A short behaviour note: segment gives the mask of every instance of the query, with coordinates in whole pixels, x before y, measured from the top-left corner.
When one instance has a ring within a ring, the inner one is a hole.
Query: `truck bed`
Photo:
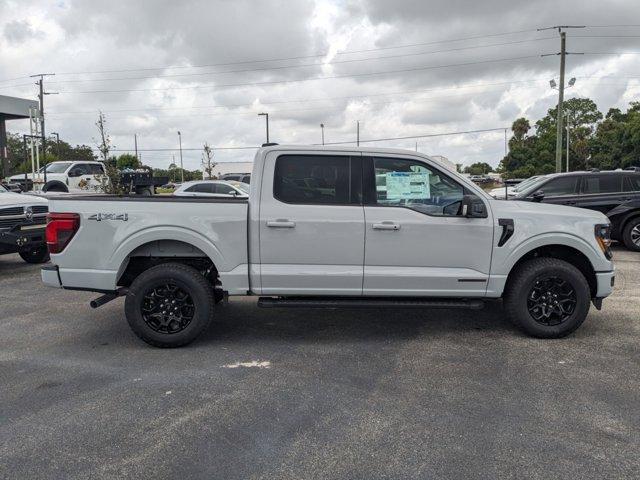
[[[245,292],[248,285],[247,223],[248,203],[246,199],[232,199],[160,196],[72,195],[50,197],[49,212],[54,213],[77,213],[80,217],[80,227],[62,253],[52,255],[52,263],[64,266],[58,269],[61,284],[68,288],[93,289],[103,291],[115,290],[119,280],[131,257],[173,256],[178,257],[206,256],[213,261],[220,275],[233,288]],[[87,270],[91,271],[91,275],[86,275]]]

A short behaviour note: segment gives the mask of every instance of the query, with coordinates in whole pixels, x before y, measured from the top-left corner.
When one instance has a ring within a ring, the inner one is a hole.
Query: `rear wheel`
[[[637,217],[630,220],[625,226],[622,237],[624,245],[630,250],[636,251],[640,251],[640,217]]]
[[[565,261],[553,258],[535,258],[524,263],[515,271],[505,292],[504,303],[508,317],[529,335],[540,338],[558,338],[566,336],[576,330],[584,322],[590,307],[590,293],[589,286],[584,276],[577,268]]]
[[[151,345],[159,347],[177,347],[185,345],[196,339],[210,325],[214,303],[213,286],[194,268],[182,264],[168,263],[153,267],[139,275],[134,281],[128,291],[125,302],[125,310],[127,321],[136,335]]]
[[[29,249],[18,252],[20,256],[25,262],[33,264],[45,263],[45,262],[49,261],[49,253],[47,249],[46,245],[40,245]]]

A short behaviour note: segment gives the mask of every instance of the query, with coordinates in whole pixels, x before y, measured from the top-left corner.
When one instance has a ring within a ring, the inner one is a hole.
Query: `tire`
[[[151,188],[149,187],[144,187],[146,188],[141,188],[137,193],[142,196],[152,196],[153,194],[153,192]]]
[[[40,246],[18,252],[21,258],[26,262],[32,264],[37,264],[44,263],[50,260],[49,253],[46,245],[40,245]]]
[[[636,251],[640,251],[640,217],[636,217],[631,219],[625,226],[623,231],[622,238],[624,244],[629,250]]]
[[[585,319],[590,309],[590,291],[588,283],[582,272],[568,262],[554,258],[535,258],[520,265],[510,278],[504,297],[504,305],[508,318],[530,336],[541,338],[560,338],[568,335],[577,329]],[[576,301],[571,309],[572,297]],[[550,317],[544,318],[551,310]],[[538,321],[533,315],[541,317]],[[553,302],[561,302],[555,306]]]
[[[46,193],[47,192],[63,192],[68,193],[68,189],[66,185],[61,182],[56,181],[56,182],[47,183],[43,188],[42,191]]]
[[[130,327],[137,336],[150,345],[163,348],[168,348],[184,346],[195,340],[210,324],[215,303],[212,285],[195,269],[186,265],[175,263],[166,263],[150,268],[137,277],[129,288],[125,301],[125,314]],[[176,300],[180,309],[174,317],[170,310],[177,309]],[[189,298],[185,301],[184,294]]]

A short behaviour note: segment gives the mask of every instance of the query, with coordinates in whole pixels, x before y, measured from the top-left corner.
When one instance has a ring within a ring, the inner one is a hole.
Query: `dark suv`
[[[623,242],[625,246],[631,250],[640,251],[640,168],[635,167],[626,170],[574,172],[545,175],[525,190],[510,198],[514,200],[534,201],[572,206],[591,209],[600,211],[608,216],[612,225],[612,238]]]

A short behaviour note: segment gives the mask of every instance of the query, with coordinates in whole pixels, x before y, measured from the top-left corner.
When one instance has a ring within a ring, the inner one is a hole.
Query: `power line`
[[[281,70],[295,68],[354,63],[378,60],[427,55],[474,49],[486,48],[518,44],[555,39],[555,37],[544,37],[534,39],[497,43],[485,45],[462,47],[433,51],[407,53],[365,58],[361,59],[339,60],[335,61],[270,67],[251,68],[247,69],[222,71],[189,73],[159,75],[130,77],[70,80],[66,80],[58,82],[49,82],[58,84],[82,83],[116,81],[138,80],[162,78],[170,78],[213,75],[220,75],[236,73],[243,73],[261,71]]]
[[[413,90],[409,90],[359,95],[352,95],[318,98],[288,100],[268,102],[259,102],[262,106],[295,103],[317,102],[335,100],[344,100],[357,99],[381,96],[402,95],[440,91],[456,90],[472,88],[511,85],[522,83],[531,83],[540,81],[548,76],[541,76],[539,79],[515,80],[500,82],[485,83],[438,88]],[[232,108],[251,107],[255,103],[246,103],[244,104],[228,104],[201,106],[179,107],[143,107],[126,109],[102,110],[105,113],[122,113],[127,112],[177,110],[220,108]],[[95,110],[89,111],[75,111],[49,112],[49,115],[69,115],[96,114]]]
[[[178,87],[171,87],[136,89],[102,90],[65,90],[59,92],[62,93],[89,94],[100,93],[122,93],[152,91],[183,90],[193,89],[222,88],[244,86],[253,86],[296,83],[310,81],[346,78],[353,78],[388,74],[395,73],[403,73],[436,69],[504,62],[535,58],[539,59],[540,55],[527,55],[521,56],[488,60],[468,62],[421,67],[353,74],[327,76],[321,77],[315,77],[300,79],[270,81],[226,84],[213,84]]]
[[[182,65],[120,69],[114,69],[95,71],[59,72],[58,75],[70,75],[91,74],[132,72],[189,68],[200,68],[237,65],[244,64],[307,59],[327,56],[329,52],[316,53],[316,54],[275,58],[247,60],[239,61],[209,64],[191,65]],[[535,32],[535,29],[522,30],[473,36],[444,40],[416,43],[357,50],[348,50],[336,53],[336,55],[353,54],[395,49],[406,48],[421,46],[426,46],[485,38],[490,38],[518,34]]]
[[[370,143],[375,142],[414,139],[428,138],[466,134],[470,134],[485,133],[497,131],[504,131],[506,127],[500,127],[498,128],[481,129],[428,134],[414,135],[410,136],[392,137],[372,139],[360,140],[360,143]],[[211,150],[241,150],[256,149],[261,148],[258,146],[229,146],[217,147],[213,146]],[[169,152],[178,151],[178,148],[151,148],[147,149],[139,149],[140,152]],[[356,144],[355,140],[350,141],[332,142],[326,142],[325,145],[341,145]],[[202,151],[202,147],[194,148],[189,148],[183,147],[182,151]],[[128,152],[133,151],[133,149],[111,149],[110,152]],[[91,148],[97,149],[96,146]]]

